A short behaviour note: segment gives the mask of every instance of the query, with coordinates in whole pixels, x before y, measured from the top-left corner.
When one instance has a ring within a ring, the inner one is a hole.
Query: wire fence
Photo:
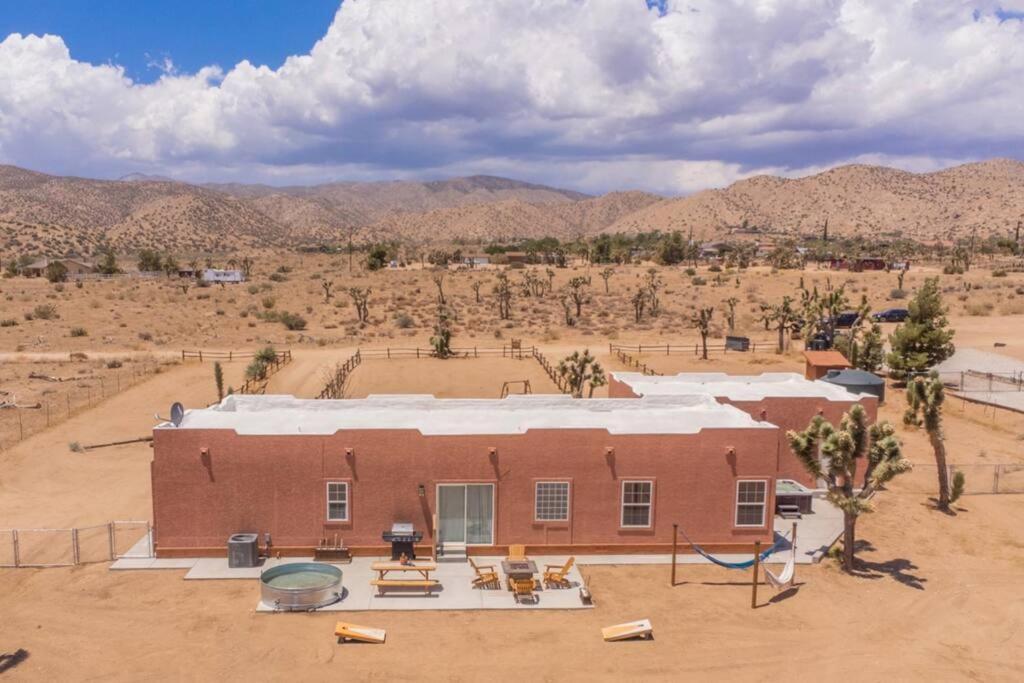
[[[54,425],[58,424],[143,381],[160,372],[160,365],[155,361],[131,361],[119,363],[119,367],[104,366],[93,368],[88,375],[75,376],[66,378],[35,372],[28,374],[32,381],[45,383],[43,394],[39,399],[27,403],[14,396],[0,397],[3,401],[0,411],[0,450],[11,447],[17,443]]]
[[[691,344],[632,344],[634,345],[609,343],[609,353],[613,354],[620,351],[625,353],[639,355],[691,355],[699,357],[702,353],[702,344],[698,341]],[[778,341],[760,341],[750,340],[746,343],[740,344],[726,342],[716,343],[708,342],[707,347],[708,353],[763,353],[768,352],[775,353],[778,349]]]
[[[1024,493],[1024,464],[1003,463],[997,464],[978,464],[948,465],[950,482],[957,471],[963,472],[965,479],[964,495],[997,494],[1017,494]],[[915,464],[911,471],[900,476],[890,485],[894,490],[913,493],[930,494],[938,494],[938,470],[936,464]]]
[[[952,390],[960,392],[985,392],[989,393],[1004,392],[1019,392],[1024,391],[1024,372],[986,372],[967,370],[965,371],[940,372],[939,377],[945,386]]]
[[[35,567],[64,567],[90,563],[112,561],[123,558],[144,558],[153,557],[151,525],[148,521],[114,521],[106,524],[71,528],[44,528],[0,529],[0,567],[10,568]]]
[[[358,349],[355,354],[349,358],[343,363],[337,366],[333,375],[318,396],[317,399],[337,399],[344,398],[344,391],[350,374],[361,362],[361,354]]]

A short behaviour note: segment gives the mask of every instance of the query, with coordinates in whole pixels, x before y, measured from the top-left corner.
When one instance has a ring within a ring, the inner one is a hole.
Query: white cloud
[[[160,64],[164,75],[152,84],[134,84],[119,67],[75,62],[61,37],[10,35],[0,43],[0,160],[49,171],[111,176],[138,170],[207,179],[307,181],[340,177],[432,176],[476,172],[503,173],[595,191],[619,187],[641,187],[664,192],[688,192],[766,171],[795,174],[849,160],[877,159],[928,170],[941,162],[994,155],[1024,156],[1024,29],[1021,20],[1000,20],[998,2],[952,0],[678,0],[666,2],[666,13],[646,9],[643,0],[388,0],[346,0],[326,34],[307,55],[292,56],[277,71],[243,62],[224,72],[211,66],[195,74],[179,74],[169,60]]]

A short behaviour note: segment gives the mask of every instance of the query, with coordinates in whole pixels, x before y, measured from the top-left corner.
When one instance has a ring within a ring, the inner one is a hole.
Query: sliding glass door
[[[493,545],[493,510],[494,488],[493,484],[439,484],[438,489],[438,502],[439,536],[441,543],[477,545]]]

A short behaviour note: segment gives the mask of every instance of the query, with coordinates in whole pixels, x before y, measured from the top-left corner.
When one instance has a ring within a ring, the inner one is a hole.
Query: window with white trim
[[[759,527],[764,526],[766,502],[767,482],[763,480],[737,481],[736,516],[736,526],[754,526]]]
[[[624,481],[622,487],[622,500],[621,523],[622,527],[651,527],[651,513],[653,494],[653,481]]]
[[[347,482],[327,482],[327,521],[349,521],[349,486]]]
[[[535,486],[535,521],[569,521],[569,482],[537,482]]]

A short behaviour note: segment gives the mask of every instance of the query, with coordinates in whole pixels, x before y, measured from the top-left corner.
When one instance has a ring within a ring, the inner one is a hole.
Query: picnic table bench
[[[378,573],[378,578],[371,580],[371,584],[378,588],[378,595],[383,595],[387,588],[423,588],[425,593],[429,595],[431,590],[440,585],[438,581],[430,578],[430,573],[437,570],[437,564],[432,562],[427,563],[405,564],[398,562],[376,562],[371,564],[371,569]],[[422,578],[387,578],[390,573],[405,575],[411,573],[417,573]]]

